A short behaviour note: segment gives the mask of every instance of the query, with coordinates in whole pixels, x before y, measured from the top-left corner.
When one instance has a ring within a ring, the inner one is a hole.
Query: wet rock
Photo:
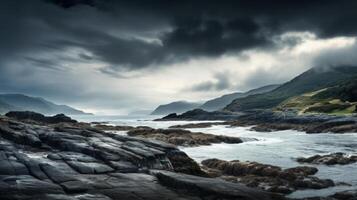
[[[307,133],[346,133],[357,132],[357,116],[339,116],[319,114],[299,115],[293,112],[283,112],[267,110],[262,111],[260,110],[253,110],[247,112],[236,120],[225,122],[233,126],[253,126],[252,130],[263,132],[267,132],[283,130],[294,130],[303,131]]]
[[[114,171],[114,169],[104,164],[92,162],[87,162],[71,161],[67,161],[68,164],[74,169],[80,173],[85,174],[97,174],[108,173]]]
[[[16,161],[6,160],[1,160],[0,163],[0,175],[29,175],[29,173],[25,165],[21,163]]]
[[[169,127],[169,128],[182,129],[199,128],[206,128],[210,127],[214,125],[223,125],[226,123],[224,122],[209,122],[205,123],[192,123],[180,125],[174,125]]]
[[[206,189],[208,195],[203,195],[209,199],[233,199],[240,196],[244,199],[256,199],[256,194],[262,192],[254,189],[243,190],[221,180],[211,179],[205,179],[196,175],[191,181],[204,183],[193,187],[165,187],[176,182],[162,182],[155,176],[148,173],[153,169],[159,169],[163,172],[168,171],[173,175],[182,176],[176,172],[190,173],[202,176],[206,175],[197,163],[174,145],[152,139],[119,135],[111,132],[105,132],[85,123],[62,122],[58,124],[28,120],[21,120],[21,122],[14,118],[0,117],[0,189],[1,199],[34,200],[88,200],[92,199],[113,200],[125,199],[140,200],[145,199],[149,200],[168,199],[196,200],[201,198],[197,196],[197,187],[202,194]],[[270,199],[270,194],[267,196],[263,195],[261,200]],[[226,139],[218,137],[214,139],[223,141]],[[148,127],[141,127],[136,129],[148,129]],[[223,186],[215,186],[219,183]]]
[[[210,112],[200,109],[195,109],[188,111],[180,115],[178,115],[175,113],[170,114],[160,119],[157,119],[157,121],[166,121],[185,120],[201,120],[199,121],[208,120],[221,120],[228,121],[238,119],[241,114],[240,113],[236,113],[224,111],[214,111]]]
[[[331,196],[329,197],[331,197],[338,200],[353,200],[357,199],[357,190],[349,190],[351,191],[347,191],[339,192]]]
[[[100,194],[86,194],[77,196],[75,197],[79,200],[110,200],[112,199],[107,196]]]
[[[316,174],[318,171],[318,169],[314,167],[302,166],[297,166],[299,167],[289,168],[284,170],[284,172],[288,173],[289,174],[297,174],[299,176],[307,176]]]
[[[96,124],[94,127],[100,130],[107,131],[128,131],[134,129],[134,127],[130,126],[115,126],[104,124]]]
[[[150,138],[181,146],[192,146],[205,145],[209,145],[213,143],[241,143],[243,142],[240,138],[208,134],[197,132],[192,132],[187,130],[179,129],[150,129],[144,128],[146,129],[138,129],[132,130],[127,133],[129,136],[133,136],[146,138]]]
[[[357,198],[357,191],[355,190],[350,190],[346,191],[338,192],[332,195],[325,197],[321,197],[315,196],[317,197],[312,197],[300,199],[298,200],[356,200]]]
[[[101,193],[113,199],[128,199],[132,200],[153,199],[151,200],[157,199],[184,200],[199,199],[193,196],[187,195],[183,192],[174,192],[159,183],[156,177],[148,174],[136,173],[125,174],[121,173],[114,173],[109,176],[98,177],[98,176],[93,177],[92,183],[96,185],[99,183],[102,185],[106,184],[111,185],[111,188],[99,189],[100,193]]]
[[[304,188],[317,189],[321,189],[330,187],[335,186],[334,182],[332,180],[328,179],[320,179],[316,177],[309,177],[309,179],[298,179],[293,182],[292,181],[292,186],[294,186],[296,188]]]
[[[51,117],[47,117],[41,114],[35,112],[27,111],[12,111],[5,114],[7,115],[5,116],[19,120],[32,121],[46,123],[51,123],[49,124],[56,123],[75,123],[78,121],[71,119],[72,118],[66,116],[63,114],[59,114]]]
[[[65,174],[57,169],[55,167],[48,164],[40,164],[41,169],[42,169],[49,178],[54,182],[60,184],[58,183],[62,183],[72,181],[76,181],[76,179],[66,174]]]
[[[280,167],[278,167],[270,165],[266,165],[254,162],[250,162],[230,161],[225,161],[217,159],[208,159],[201,162],[203,163],[201,164],[209,168],[217,169],[221,171],[225,174],[237,176],[248,174],[258,175],[265,176],[279,176],[282,171]]]
[[[337,152],[339,153],[334,153],[326,155],[317,155],[306,158],[301,157],[296,159],[298,162],[305,163],[317,164],[334,165],[338,164],[340,165],[344,165],[353,163],[357,162],[357,156],[349,156],[343,153]]]
[[[192,159],[186,155],[187,154],[181,151],[172,151],[167,155],[172,165],[174,170],[177,172],[194,175],[201,176],[207,176],[207,174],[201,170],[201,169],[197,162],[196,162]]]
[[[290,193],[298,189],[319,189],[334,186],[334,181],[327,179],[320,179],[311,175],[317,174],[317,168],[305,166],[301,166],[282,170],[280,167],[253,162],[241,162],[237,160],[233,161],[225,161],[217,159],[210,159],[202,161],[202,164],[206,172],[213,177],[220,177],[223,179],[233,182],[239,182],[251,187],[257,187],[272,192],[283,193],[285,194]]]
[[[78,193],[85,192],[90,189],[89,188],[88,185],[87,185],[80,181],[76,180],[74,181],[69,181],[61,183],[60,182],[60,186],[64,189],[65,192],[70,193]]]
[[[2,184],[9,186],[4,188],[0,186],[1,190],[1,195],[6,195],[15,194],[22,195],[20,194],[27,195],[50,194],[62,194],[64,193],[61,187],[55,184],[44,181],[41,181],[32,177],[33,176],[25,175],[20,175],[18,176],[7,176],[3,178],[0,178]]]
[[[15,130],[9,128],[9,124],[7,123],[5,124],[0,124],[0,136],[5,139],[7,139],[13,141],[18,144],[27,144],[27,135]]]
[[[137,166],[136,166],[130,162],[126,161],[111,161],[110,163],[110,167],[111,165],[116,171],[124,173],[134,173],[139,171],[137,170],[139,170]]]
[[[53,160],[58,160],[71,161],[88,162],[99,162],[98,160],[92,157],[81,153],[73,152],[61,152],[59,153],[52,153],[47,156],[49,158]]]
[[[356,119],[355,119],[347,117],[343,119],[339,119],[329,120],[325,122],[321,123],[320,123],[314,126],[310,126],[306,127],[305,131],[308,133],[318,133],[325,132],[340,133],[353,132],[357,132],[357,123]],[[349,120],[352,119],[354,120]]]
[[[249,188],[241,184],[237,184],[224,181],[219,179],[203,178],[199,178],[195,176],[182,174],[178,174],[170,172],[164,171],[152,171],[151,173],[155,175],[163,185],[176,189],[180,189],[191,188],[191,192],[195,195],[199,196],[204,199],[208,199],[218,195],[219,199],[239,199],[252,200],[275,199],[273,200],[283,199],[283,197],[269,193]]]

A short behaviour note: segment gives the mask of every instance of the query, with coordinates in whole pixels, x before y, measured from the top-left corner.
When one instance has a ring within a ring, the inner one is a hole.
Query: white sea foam
[[[187,153],[187,154],[198,162],[210,158],[215,158],[227,160],[232,160],[253,161],[280,166],[283,168],[294,167],[300,165],[294,158],[303,157],[319,154],[327,154],[333,152],[341,152],[357,155],[357,133],[341,134],[307,134],[303,132],[290,130],[273,132],[258,132],[249,130],[252,127],[233,127],[222,125],[214,125],[214,127],[187,129],[196,132],[201,132],[214,134],[247,138],[246,142],[239,144],[213,144],[208,146],[190,147],[181,147],[179,148]],[[343,165],[330,166],[316,165],[319,171],[316,175],[321,178],[329,178],[337,182],[345,182],[353,185],[347,189],[357,187],[357,176],[351,176],[351,173],[357,172],[357,164],[352,164],[348,165]],[[103,118],[92,116],[90,121],[107,121],[115,125],[144,126],[149,126],[155,128],[166,128],[173,125],[192,123],[199,123],[199,121],[172,121],[150,121],[154,118],[153,116],[138,118],[128,118],[122,117]],[[329,195],[346,188],[340,186],[321,190],[310,190],[298,191],[290,195],[293,197],[307,197],[321,195]],[[259,139],[256,141],[250,139],[250,138]],[[124,134],[122,131],[117,134]]]

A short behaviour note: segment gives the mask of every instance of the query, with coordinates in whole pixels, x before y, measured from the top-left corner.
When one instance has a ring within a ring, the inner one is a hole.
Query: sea
[[[324,189],[314,190],[316,189],[298,190],[287,197],[296,198],[301,198],[319,196],[328,196],[340,191],[357,189],[357,163],[345,165],[336,165],[332,166],[318,165],[301,164],[295,161],[296,158],[312,156],[318,154],[323,155],[337,152],[341,152],[352,155],[357,155],[357,133],[334,134],[330,133],[314,134],[307,134],[303,132],[292,130],[268,132],[258,132],[250,130],[251,127],[232,127],[224,125],[216,125],[206,128],[202,128],[186,129],[195,132],[201,132],[220,135],[240,137],[246,142],[238,144],[227,144],[223,143],[206,146],[192,147],[178,147],[199,163],[203,160],[210,158],[214,158],[226,160],[254,161],[266,164],[276,165],[282,168],[289,168],[303,165],[317,167],[319,171],[316,176],[320,178],[325,178],[332,179],[337,186]],[[206,121],[153,121],[163,116],[142,115],[124,116],[77,115],[72,117],[78,121],[89,122],[104,122],[114,125],[143,126],[148,126],[154,128],[167,128],[173,125],[192,123],[208,122]],[[122,130],[117,134],[126,134]]]

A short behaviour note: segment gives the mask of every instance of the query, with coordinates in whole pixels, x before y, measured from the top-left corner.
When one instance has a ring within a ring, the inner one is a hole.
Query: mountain
[[[320,68],[313,68],[305,72],[288,82],[284,84],[272,91],[267,93],[251,95],[246,97],[237,99],[225,107],[224,109],[228,111],[242,111],[252,109],[267,109],[272,108],[278,105],[289,98],[303,94],[309,92],[311,92],[334,86],[343,81],[356,79],[357,75],[357,67],[347,66],[340,66],[342,67]]]
[[[172,113],[182,113],[192,109],[194,109],[200,106],[202,104],[190,102],[184,101],[176,101],[178,102],[174,102],[167,104],[158,106],[151,114],[152,115],[166,115]]]
[[[220,97],[210,100],[206,102],[202,105],[198,108],[200,108],[207,111],[214,111],[222,109],[234,100],[238,98],[242,98],[250,95],[257,94],[265,93],[273,90],[280,86],[280,85],[275,84],[277,85],[269,85],[254,89],[251,90],[247,92],[241,93],[243,92],[238,92],[224,95]]]
[[[49,114],[49,115],[61,113],[70,115],[87,114],[89,114],[71,107],[66,105],[58,105],[42,98],[36,97],[32,97],[21,94],[0,94],[0,113],[5,113],[11,111],[31,111],[38,112],[44,114]]]
[[[150,114],[155,115],[165,115],[173,113],[177,113],[178,114],[183,113],[190,110],[198,108],[208,111],[214,111],[222,109],[227,105],[233,101],[235,99],[245,97],[249,95],[255,94],[259,94],[263,93],[268,92],[278,87],[280,85],[269,85],[254,89],[253,89],[247,92],[238,92],[225,95],[208,101],[203,104],[183,101],[179,101],[170,103],[169,104],[161,105],[157,108]]]
[[[315,113],[340,114],[351,114],[357,112],[357,79],[350,80],[344,81],[337,85],[332,87],[326,88],[316,91],[289,98],[277,106],[276,110],[281,111],[294,111],[300,114],[307,113]]]

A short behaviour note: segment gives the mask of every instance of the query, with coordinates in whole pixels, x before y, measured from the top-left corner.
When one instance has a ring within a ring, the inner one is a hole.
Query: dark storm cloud
[[[228,73],[216,73],[214,76],[214,81],[208,81],[202,82],[192,86],[193,87],[188,88],[189,91],[197,91],[201,92],[208,91],[219,91],[227,89],[231,89],[233,86],[233,85],[230,80],[229,75]]]
[[[152,1],[100,1],[96,0],[86,1],[65,1],[55,0],[57,4],[66,8],[79,6],[83,4],[90,5],[105,13],[111,13],[112,18],[125,16],[129,23],[144,26],[149,33],[158,21],[166,25],[168,29],[164,29],[156,35],[152,36],[158,38],[158,43],[145,41],[134,37],[129,39],[117,38],[108,39],[109,43],[105,44],[94,44],[86,48],[93,52],[103,60],[110,63],[114,70],[120,68],[136,69],[156,64],[166,64],[203,56],[210,57],[219,56],[231,52],[239,52],[247,49],[268,47],[273,45],[272,38],[287,31],[310,31],[315,33],[320,37],[349,36],[355,36],[357,32],[357,1],[342,1],[322,0],[310,1],[306,0],[298,1],[284,1],[280,0],[266,1],[253,0],[249,1],[230,0],[220,1],[167,1],[162,0]],[[294,45],[297,41],[291,41],[285,45]],[[139,21],[143,21],[140,25]]]
[[[58,63],[55,61],[47,59],[41,59],[29,57],[24,57],[25,60],[32,63],[34,67],[38,67],[46,69],[59,70],[63,70],[63,66],[62,66]]]
[[[0,34],[1,45],[0,50],[3,56],[9,58],[14,55],[20,56],[29,52],[48,51],[48,47],[55,47],[58,51],[69,48],[82,48],[92,54],[91,58],[107,63],[114,71],[123,68],[130,70],[138,69],[157,64],[168,64],[196,57],[212,57],[253,48],[260,48],[272,46],[272,37],[288,31],[313,31],[321,37],[346,36],[355,36],[357,32],[357,1],[334,1],[330,0],[318,1],[284,1],[280,0],[268,1],[249,0],[201,1],[167,1],[159,0],[155,1],[73,0],[35,0],[30,2],[26,1],[1,1],[2,30]]]
[[[200,57],[217,57],[230,53],[239,53],[248,49],[273,47],[274,43],[273,38],[288,31],[310,31],[316,33],[318,37],[356,36],[357,30],[357,1],[308,0],[294,1],[277,0],[273,1],[250,0],[192,1],[184,0],[168,1],[164,0],[144,1],[132,0],[128,1],[116,0],[3,0],[0,5],[0,91],[5,92],[15,91],[40,95],[52,94],[54,96],[76,95],[80,97],[86,85],[81,83],[80,79],[69,79],[65,73],[80,64],[99,63],[108,67],[97,69],[101,73],[120,78],[128,77],[124,72],[153,68]],[[230,83],[223,78],[215,77],[215,80],[206,82],[195,86],[194,90],[220,90],[232,87]],[[55,72],[57,76],[46,74],[42,75],[44,69]],[[286,41],[285,46],[294,45],[300,41]],[[321,56],[319,62],[321,63],[332,56]],[[78,87],[72,87],[75,81]],[[340,55],[355,55],[350,53]],[[54,82],[55,78],[61,81]],[[58,90],[52,89],[60,86]]]

